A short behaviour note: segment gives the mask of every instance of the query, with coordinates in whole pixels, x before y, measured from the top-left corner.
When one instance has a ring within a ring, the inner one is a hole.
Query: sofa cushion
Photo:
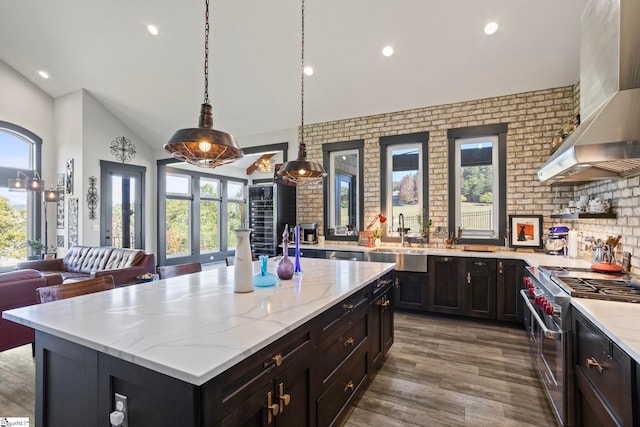
[[[93,271],[106,269],[105,268],[107,261],[113,250],[113,248],[107,247],[94,247],[74,246],[69,249],[64,258],[64,269],[69,272],[89,274]]]
[[[109,270],[130,267],[139,263],[145,255],[144,251],[140,250],[122,249],[114,247],[104,267],[99,270]]]
[[[30,279],[34,279],[41,278],[42,276],[41,272],[36,270],[30,269],[26,269],[24,270],[20,270],[8,272],[0,274],[0,283],[14,282],[19,281]]]

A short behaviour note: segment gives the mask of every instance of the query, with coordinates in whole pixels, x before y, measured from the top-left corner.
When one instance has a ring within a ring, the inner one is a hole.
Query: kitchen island
[[[233,293],[233,268],[222,268],[4,312],[3,317],[36,329],[36,425],[94,426],[105,425],[115,407],[114,393],[127,396],[129,425],[231,425],[252,420],[259,426],[283,414],[298,414],[305,424],[316,424],[316,402],[330,409],[321,411],[339,416],[346,400],[327,401],[326,394],[337,388],[348,398],[360,387],[371,368],[375,335],[380,334],[381,326],[372,320],[382,318],[372,310],[390,307],[379,297],[390,289],[393,264],[305,259],[302,264],[304,275],[268,288],[257,288],[251,293],[239,294]],[[316,374],[316,367],[324,363],[316,348],[330,348],[334,339],[345,341],[335,367],[323,378]],[[353,372],[362,373],[342,386],[343,376]],[[246,409],[254,400],[259,402],[254,414]],[[284,390],[288,385],[299,394]],[[280,416],[281,424],[286,424],[286,417]]]

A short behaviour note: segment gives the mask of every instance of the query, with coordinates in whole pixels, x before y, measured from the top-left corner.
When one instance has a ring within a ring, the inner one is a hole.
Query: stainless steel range
[[[525,305],[525,325],[530,343],[530,349],[534,364],[538,372],[559,424],[573,426],[573,391],[570,359],[571,345],[569,334],[571,327],[571,298],[592,298],[635,303],[640,302],[640,296],[630,284],[633,276],[627,273],[602,273],[586,269],[542,266],[537,268],[527,267],[528,274],[524,279],[525,288],[521,292]]]

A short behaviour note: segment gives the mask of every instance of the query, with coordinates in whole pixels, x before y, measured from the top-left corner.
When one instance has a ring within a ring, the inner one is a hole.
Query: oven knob
[[[528,287],[530,287],[532,286],[532,282],[530,278],[528,277],[524,277],[523,280],[524,284]]]
[[[528,292],[530,296],[534,296],[534,289],[533,287],[529,287]]]
[[[545,309],[546,314],[552,316],[554,313],[554,309],[552,305],[550,304],[548,304]]]
[[[534,299],[535,304],[540,304],[541,300],[541,296],[540,295],[536,295]]]

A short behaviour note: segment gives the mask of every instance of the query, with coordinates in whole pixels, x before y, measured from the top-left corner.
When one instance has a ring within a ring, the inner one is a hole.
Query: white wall
[[[54,142],[54,130],[53,118],[54,102],[52,98],[43,92],[32,83],[0,59],[0,120],[15,124],[31,131],[42,139],[42,177],[48,187],[50,183],[55,183],[55,157],[57,152]],[[55,208],[47,211],[48,223],[54,226],[49,225],[47,240],[48,244],[55,244]]]
[[[66,159],[74,159],[74,181],[72,194],[64,194],[64,228],[59,230],[56,226],[55,209],[48,209],[54,212],[54,217],[49,219],[50,229],[55,230],[55,235],[61,235],[64,239],[64,247],[58,248],[58,257],[63,257],[69,246],[68,230],[69,206],[69,199],[74,198],[82,199],[78,182],[82,167],[83,140],[82,135],[83,131],[82,112],[82,96],[81,91],[76,91],[69,94],[56,98],[54,102],[54,114],[55,132],[54,137],[56,149],[56,155],[54,159],[54,174],[66,174]],[[78,244],[84,244],[81,231],[82,222],[81,206],[79,206],[78,231]]]
[[[84,150],[82,154],[82,173],[77,175],[76,191],[79,191],[82,216],[82,229],[83,241],[85,245],[100,246],[100,234],[99,230],[100,220],[99,209],[95,220],[90,220],[86,199],[90,175],[97,178],[96,188],[100,189],[100,160],[105,160],[113,162],[121,162],[111,154],[110,145],[117,137],[127,137],[136,148],[136,155],[126,164],[146,167],[145,184],[145,237],[144,248],[150,252],[156,252],[156,210],[157,206],[156,197],[156,167],[154,150],[120,120],[111,113],[87,91],[83,89],[82,93],[83,107],[83,133],[82,137]]]

